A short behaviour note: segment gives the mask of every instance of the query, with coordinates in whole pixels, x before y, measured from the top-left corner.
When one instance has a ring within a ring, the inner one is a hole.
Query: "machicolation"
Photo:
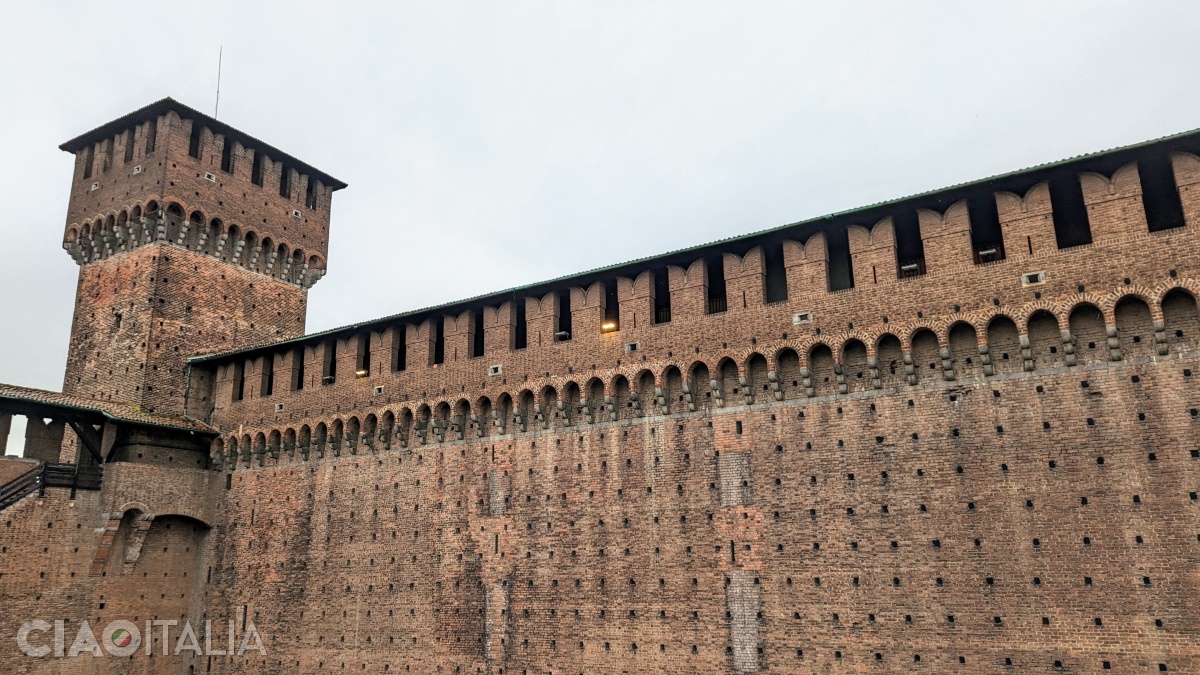
[[[79,293],[63,394],[0,386],[0,438],[12,413],[33,418],[25,458],[0,461],[0,592],[10,624],[31,616],[93,623],[164,618],[258,626],[265,650],[218,656],[178,653],[95,660],[99,673],[484,672],[1198,672],[1200,605],[1194,574],[1200,559],[1200,310],[1200,132],[1190,132],[554,280],[305,335],[306,291],[325,273],[332,195],[343,182],[169,98],[64,144],[77,158],[64,246],[80,265]],[[0,671],[59,672],[62,660],[27,658],[10,641],[0,646]]]

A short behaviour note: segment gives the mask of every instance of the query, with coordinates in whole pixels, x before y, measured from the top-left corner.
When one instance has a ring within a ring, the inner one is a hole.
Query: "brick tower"
[[[332,193],[347,185],[307,164],[213,118],[167,98],[87,132],[59,147],[76,157],[63,246],[81,267],[63,392],[128,402],[150,412],[178,414],[206,409],[212,402],[185,402],[186,358],[300,336],[304,332],[307,289],[325,274]]]

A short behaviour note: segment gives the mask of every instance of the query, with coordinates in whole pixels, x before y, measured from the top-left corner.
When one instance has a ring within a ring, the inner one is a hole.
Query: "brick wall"
[[[191,653],[162,655],[161,637],[155,644],[153,657],[140,650],[131,659],[97,658],[86,654],[70,659],[52,657],[32,658],[21,653],[14,638],[20,625],[27,620],[66,621],[64,650],[69,649],[85,620],[100,640],[101,629],[113,620],[133,621],[140,629],[147,620],[191,620],[202,625],[203,609],[193,603],[208,575],[206,560],[208,527],[192,519],[166,514],[144,521],[141,510],[112,514],[102,510],[102,492],[80,491],[72,501],[66,488],[49,488],[44,499],[33,494],[0,514],[0,618],[6,638],[0,641],[0,670],[6,673],[47,673],[80,672],[143,674],[193,672],[186,669],[204,661],[191,659]],[[31,644],[54,646],[52,631],[34,634]],[[176,638],[170,638],[172,653]]]
[[[1200,666],[1192,641],[1200,617],[1190,573],[1200,555],[1200,433],[1193,373],[1200,364],[1194,229],[1147,232],[1134,169],[1126,167],[1105,187],[1093,175],[1080,182],[1092,221],[1092,244],[1058,250],[1047,191],[997,198],[1009,256],[1001,262],[974,264],[964,208],[917,213],[928,262],[924,276],[898,279],[889,220],[850,235],[856,288],[824,291],[824,241],[784,242],[789,301],[764,305],[762,255],[724,256],[728,311],[706,315],[703,262],[671,269],[672,319],[653,324],[649,275],[621,281],[620,330],[603,334],[601,285],[572,289],[573,339],[554,342],[554,296],[525,300],[530,346],[509,350],[512,303],[484,311],[486,354],[467,357],[468,312],[445,318],[445,363],[430,366],[434,321],[369,331],[372,362],[367,377],[352,377],[362,343],[356,334],[337,340],[337,381],[321,384],[328,341],[305,346],[305,386],[232,400],[237,356],[204,367],[214,387],[218,459],[231,469],[231,526],[214,530],[214,555],[225,572],[204,601],[215,612],[246,605],[279,631],[273,643],[300,670],[582,672],[1054,671],[1192,671]],[[391,371],[393,334],[407,338],[406,370]],[[263,352],[244,357],[241,371],[258,381]],[[813,323],[792,323],[798,312],[812,312]]]
[[[760,247],[714,257],[726,279],[726,306],[710,304],[704,259],[668,266],[671,321],[656,321],[650,272],[616,278],[619,308],[607,306],[603,280],[570,288],[572,337],[559,342],[555,293],[482,307],[484,354],[474,355],[472,309],[369,324],[361,330],[194,363],[186,409],[220,429],[211,471],[195,451],[124,449],[99,495],[31,497],[5,511],[0,602],[8,625],[33,613],[76,620],[129,615],[252,619],[263,635],[268,656],[104,662],[100,672],[489,672],[977,672],[1200,671],[1195,574],[1200,552],[1200,400],[1194,382],[1200,362],[1197,160],[1179,153],[1171,158],[1187,227],[1150,233],[1136,163],[1075,175],[1093,242],[1059,250],[1055,227],[1063,227],[1062,176],[994,196],[1006,259],[977,265],[966,203],[850,222],[847,233],[854,288],[829,292],[826,267],[840,264],[821,234],[780,242],[788,300],[767,304],[768,257]],[[159,118],[161,178],[77,168],[66,244],[83,266],[66,390],[135,401],[162,411],[183,411],[183,358],[300,334],[307,277],[279,279],[262,238],[324,253],[327,202],[295,223],[290,202],[246,189],[249,156],[235,146],[232,175],[211,169],[224,144],[203,131],[199,161],[187,156],[192,123],[169,114]],[[138,191],[179,207],[162,242],[122,250],[106,216],[134,208]],[[898,268],[896,232],[915,226],[923,240],[925,264],[914,279]],[[30,661],[4,643],[0,655],[4,671],[54,672],[62,663]],[[195,209],[213,240],[190,242],[182,223]],[[518,306],[525,311],[529,344],[512,346]],[[251,238],[243,206],[265,220]],[[438,325],[444,335],[441,364],[434,357]],[[599,327],[617,309],[618,330]]]
[[[160,413],[182,413],[186,356],[199,352],[214,352],[241,346],[271,342],[302,333],[306,308],[306,290],[230,264],[203,254],[160,243],[143,246],[82,267],[63,391],[106,399],[131,401]]]

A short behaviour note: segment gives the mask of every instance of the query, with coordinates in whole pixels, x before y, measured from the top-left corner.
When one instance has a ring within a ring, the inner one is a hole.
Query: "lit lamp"
[[[612,321],[605,321],[601,326],[602,331],[607,332],[615,331],[617,328],[617,324]]]
[[[363,378],[367,377],[369,373],[366,369],[359,369],[355,371],[356,378]]]

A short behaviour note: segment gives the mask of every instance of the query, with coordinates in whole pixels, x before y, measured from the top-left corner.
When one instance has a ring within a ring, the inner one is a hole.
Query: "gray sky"
[[[60,248],[72,162],[57,144],[166,95],[211,112],[219,46],[225,46],[220,118],[350,183],[335,196],[328,275],[310,292],[309,332],[579,271],[1200,126],[1200,92],[1194,72],[1200,60],[1200,4],[1193,2],[676,2],[209,2],[203,3],[24,2],[10,4],[0,25],[0,201],[7,213],[0,250],[0,382],[60,389],[78,267]]]

